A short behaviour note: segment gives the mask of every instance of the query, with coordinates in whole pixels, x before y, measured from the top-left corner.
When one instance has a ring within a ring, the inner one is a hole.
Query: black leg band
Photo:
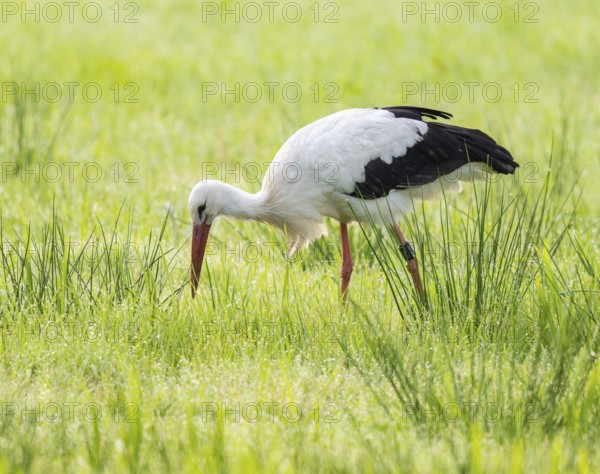
[[[404,243],[406,244],[399,244],[398,248],[405,259],[408,262],[415,259],[416,258],[416,254],[409,242]]]

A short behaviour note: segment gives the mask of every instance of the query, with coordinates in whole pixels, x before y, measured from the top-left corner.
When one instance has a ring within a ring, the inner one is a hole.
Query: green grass
[[[296,23],[265,16],[256,23],[201,17],[207,3],[140,1],[135,24],[121,21],[134,7],[118,3],[120,20],[115,23],[113,2],[102,2],[103,17],[96,23],[85,22],[76,9],[75,22],[21,21],[18,16],[5,17],[0,25],[2,99],[0,103],[0,355],[0,472],[593,472],[600,461],[599,268],[599,112],[596,1],[527,3],[501,2],[503,17],[496,23],[483,20],[480,9],[456,22],[402,15],[405,2],[317,4],[320,21],[314,22],[315,2],[301,2],[303,17]],[[492,183],[465,183],[463,193],[420,204],[400,225],[418,253],[426,299],[420,303],[390,230],[366,224],[349,228],[355,266],[346,308],[339,293],[340,250],[337,223],[328,221],[329,234],[290,260],[281,233],[258,223],[216,221],[197,299],[191,301],[188,284],[190,223],[186,203],[190,189],[202,176],[203,162],[229,166],[225,180],[253,192],[261,185],[233,167],[257,163],[262,170],[289,134],[316,118],[347,107],[398,105],[405,102],[450,111],[460,125],[482,128],[511,150],[521,166],[515,176],[494,178]],[[280,83],[272,100],[202,94],[207,84]],[[464,85],[460,101],[441,93],[444,84],[498,83],[503,95],[494,103],[477,89],[472,101]],[[46,85],[78,82],[74,100],[49,101]],[[297,103],[284,99],[282,86],[297,82],[303,93]],[[40,84],[39,94],[10,95],[12,84]],[[96,103],[80,91],[91,82],[104,93]],[[440,84],[440,94],[407,93],[424,82],[429,91]],[[522,21],[534,10],[535,24]],[[336,23],[322,22],[333,11]]]

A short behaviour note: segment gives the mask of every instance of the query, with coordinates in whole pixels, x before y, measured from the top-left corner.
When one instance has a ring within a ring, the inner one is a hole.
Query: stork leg
[[[422,302],[422,289],[419,276],[417,260],[414,250],[410,244],[405,238],[398,225],[394,223],[392,229],[395,235],[400,242],[399,249],[407,262],[407,268],[411,274],[419,298]]]
[[[346,302],[348,286],[349,284],[353,268],[347,229],[347,224],[343,223],[340,223],[340,229],[342,248],[342,264],[340,269],[341,285],[341,290],[344,304]]]

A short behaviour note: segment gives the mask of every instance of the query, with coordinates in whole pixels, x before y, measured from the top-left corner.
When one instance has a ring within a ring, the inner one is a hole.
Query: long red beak
[[[191,293],[193,299],[195,297],[204,257],[205,249],[210,229],[210,224],[201,223],[193,226],[192,245],[191,257],[192,261],[191,276],[191,284],[192,282]]]

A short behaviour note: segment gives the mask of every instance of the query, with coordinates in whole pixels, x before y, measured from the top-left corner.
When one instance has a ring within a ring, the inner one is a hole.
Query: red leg
[[[419,276],[417,260],[414,251],[408,242],[405,238],[397,224],[392,224],[392,229],[401,244],[400,249],[402,251],[404,256],[407,261],[407,268],[410,272],[413,279],[414,285],[420,300],[422,301],[422,289]]]
[[[349,240],[348,239],[347,224],[343,223],[340,223],[340,229],[342,248],[342,265],[340,269],[341,284],[341,288],[344,304],[347,297],[347,291],[353,269],[353,265],[350,250]]]

